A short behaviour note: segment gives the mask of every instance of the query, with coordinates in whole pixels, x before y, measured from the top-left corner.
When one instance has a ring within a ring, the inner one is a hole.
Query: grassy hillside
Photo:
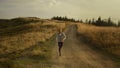
[[[93,45],[91,46],[95,46],[107,51],[114,54],[119,55],[120,55],[120,28],[118,27],[97,27],[92,25],[82,24],[77,24],[79,35],[82,35],[85,39],[87,42],[88,43]]]
[[[65,26],[65,23],[56,23],[55,21],[39,19],[37,18],[33,18],[29,17],[31,18],[18,18],[7,20],[0,20],[0,66],[4,66],[8,65],[6,64],[11,65],[11,60],[16,60],[18,58],[27,56],[31,57],[38,56],[42,58],[44,58],[45,54],[49,49],[50,45],[48,45],[47,41],[49,41],[49,40],[56,32],[58,28],[63,28],[64,30]],[[19,62],[23,62],[23,59],[22,61],[18,61]],[[13,63],[12,65],[13,65],[17,66]],[[17,61],[13,61],[16,63]],[[25,58],[24,62],[26,60]],[[32,60],[27,60],[30,61]]]

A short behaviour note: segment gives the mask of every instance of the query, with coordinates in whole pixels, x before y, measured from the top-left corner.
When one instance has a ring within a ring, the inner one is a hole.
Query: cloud
[[[49,7],[53,7],[53,6],[57,5],[57,0],[51,0],[50,4],[49,2]]]
[[[57,5],[58,5],[58,1],[56,0],[34,0],[34,5],[39,6],[43,8],[47,8],[48,6],[48,8],[53,7]]]

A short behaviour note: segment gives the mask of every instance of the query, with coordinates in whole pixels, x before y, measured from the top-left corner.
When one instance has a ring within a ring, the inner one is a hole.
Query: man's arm
[[[65,33],[63,33],[64,39],[63,37],[63,42],[66,38],[66,37]]]

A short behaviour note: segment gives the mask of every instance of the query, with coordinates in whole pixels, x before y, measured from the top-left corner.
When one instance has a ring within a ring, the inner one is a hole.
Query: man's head
[[[60,33],[64,32],[63,31],[62,28],[59,28],[58,31]]]

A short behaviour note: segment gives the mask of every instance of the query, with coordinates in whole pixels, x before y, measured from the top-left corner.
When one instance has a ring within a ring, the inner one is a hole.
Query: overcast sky
[[[6,18],[23,17],[35,17],[46,18],[50,18],[54,16],[66,16],[72,18],[80,19],[84,19],[89,18],[87,19],[94,18],[98,18],[96,17],[100,16],[103,18],[113,17],[111,18],[115,19],[120,19],[120,0],[0,0],[0,18]]]

